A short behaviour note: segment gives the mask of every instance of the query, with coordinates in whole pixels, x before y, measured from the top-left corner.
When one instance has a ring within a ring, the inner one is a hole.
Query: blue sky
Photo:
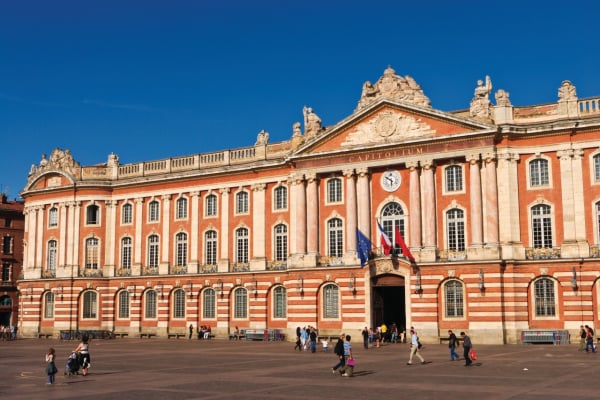
[[[326,1],[192,1],[0,0],[0,134],[3,150],[0,159],[0,187],[14,199],[25,186],[29,167],[56,147],[71,149],[74,159],[85,165],[103,163],[113,151],[123,164],[253,145],[260,130],[269,131],[271,143],[291,138],[293,122],[302,121],[302,106],[310,106],[328,126],[354,112],[364,80],[376,81],[389,64],[400,74],[414,77],[436,109],[448,111],[468,108],[477,81],[490,74],[494,88],[507,90],[514,106],[557,101],[557,89],[565,78],[572,81],[580,98],[600,96],[599,2],[529,1]]]

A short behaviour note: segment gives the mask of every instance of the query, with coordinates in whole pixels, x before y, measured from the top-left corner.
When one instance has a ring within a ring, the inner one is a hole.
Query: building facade
[[[24,217],[23,212],[25,204],[21,201],[14,201],[8,200],[6,194],[0,195],[0,235],[2,238],[2,251],[0,254],[0,260],[2,267],[0,286],[0,326],[18,326],[19,318],[19,298],[20,294],[17,288],[17,282],[22,273],[23,251]]]
[[[22,307],[21,330],[27,336],[76,329],[106,329],[130,334],[153,333],[159,336],[186,331],[188,326],[210,325],[215,335],[226,335],[236,327],[281,329],[291,337],[297,326],[313,325],[323,334],[355,331],[384,323],[418,327],[422,340],[435,340],[449,329],[468,330],[477,343],[517,343],[522,329],[566,329],[576,334],[581,324],[598,326],[600,283],[600,98],[578,99],[574,84],[562,82],[556,103],[518,107],[511,104],[508,92],[499,89],[491,103],[492,80],[479,81],[468,109],[450,112],[434,109],[421,87],[409,76],[400,76],[390,67],[376,83],[365,82],[356,111],[334,125],[326,126],[310,107],[303,108],[304,121],[293,124],[290,140],[271,144],[268,133],[262,130],[251,147],[122,165],[113,153],[103,165],[81,166],[67,150],[56,149],[31,168],[22,196],[25,201],[24,279],[20,283]],[[392,245],[404,241],[409,248],[393,247],[390,254],[382,242],[383,232]]]

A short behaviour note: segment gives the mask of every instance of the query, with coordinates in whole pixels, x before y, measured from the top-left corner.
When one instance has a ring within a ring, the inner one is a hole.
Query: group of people
[[[411,345],[409,359],[406,365],[412,365],[413,356],[417,356],[423,365],[427,363],[420,353],[421,348],[423,347],[419,340],[419,338],[415,328],[411,327],[410,331],[411,339]],[[465,366],[467,367],[471,366],[473,362],[472,357],[473,346],[470,338],[463,330],[460,334],[463,344],[463,355],[465,362]],[[450,360],[452,361],[459,360],[460,358],[455,349],[459,347],[459,340],[452,330],[448,330],[448,345],[450,352]]]
[[[590,326],[586,325],[581,325],[580,330],[580,342],[579,351],[585,350],[586,354],[590,352],[594,353],[596,352],[596,348],[594,344],[594,330]]]
[[[391,343],[400,343],[404,342],[405,336],[405,331],[400,332],[396,323],[393,323],[389,329],[385,323],[383,323],[375,328],[364,328],[361,333],[363,338],[363,345],[365,349],[372,347],[379,348],[381,344],[386,342]]]
[[[3,341],[6,340],[15,340],[17,335],[17,327],[14,325],[0,325],[0,336]]]
[[[300,329],[299,325],[296,329],[296,340],[294,350],[298,349],[300,351],[306,351],[310,349],[311,353],[315,353],[316,351],[318,333],[317,328],[313,327],[309,325]]]
[[[89,349],[89,338],[87,335],[83,335],[80,342],[77,347],[73,350],[71,355],[68,359],[65,371],[65,375],[77,374],[80,368],[83,376],[87,376],[89,369],[91,366],[91,359]],[[46,384],[51,385],[55,383],[55,376],[58,371],[56,364],[56,359],[55,349],[51,347],[45,355],[47,380]]]
[[[201,340],[202,339],[210,339],[212,333],[210,325],[202,325],[197,328],[197,339]],[[194,332],[193,328],[193,324],[189,324],[189,339],[192,339],[193,333]]]

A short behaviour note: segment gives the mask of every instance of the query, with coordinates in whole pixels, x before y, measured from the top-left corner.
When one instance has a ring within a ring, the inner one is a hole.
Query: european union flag
[[[361,263],[361,267],[364,267],[367,263],[370,253],[372,246],[370,241],[361,231],[357,229],[357,249],[358,257]]]

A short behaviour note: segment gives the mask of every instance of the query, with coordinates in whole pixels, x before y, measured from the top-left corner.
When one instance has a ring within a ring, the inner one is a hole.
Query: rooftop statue
[[[573,101],[577,100],[576,89],[576,87],[568,80],[566,80],[562,82],[561,86],[558,90],[559,103],[560,102],[569,101]]]
[[[412,77],[408,76],[403,77],[396,75],[395,70],[389,67],[384,71],[384,75],[374,84],[367,80],[363,85],[361,97],[358,103],[357,111],[382,97],[409,102],[421,106],[430,107],[430,100],[424,94],[421,88]]]
[[[490,77],[486,75],[485,86],[482,80],[477,80],[477,86],[474,91],[474,97],[471,101],[470,106],[470,114],[472,117],[485,118],[490,118],[490,109],[491,103],[489,99],[489,95],[492,90],[492,85]]]
[[[318,115],[315,113],[311,107],[304,106],[303,111],[304,116],[305,132],[305,136],[308,138],[315,136],[322,128],[322,122]]]

